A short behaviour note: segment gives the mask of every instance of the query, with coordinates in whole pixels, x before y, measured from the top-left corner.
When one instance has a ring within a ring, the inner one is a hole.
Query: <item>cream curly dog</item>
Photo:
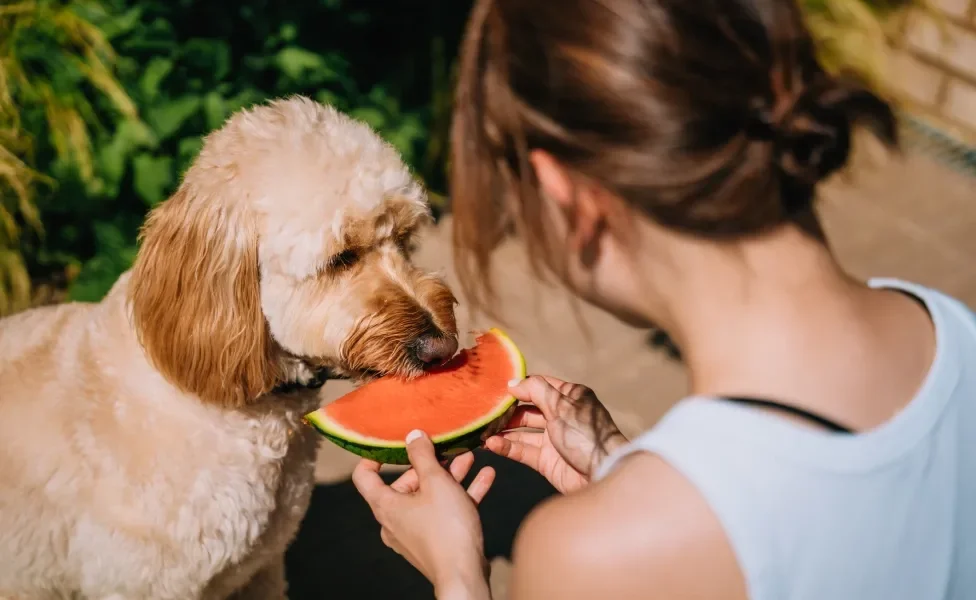
[[[32,310],[0,321],[0,597],[114,599],[285,598],[283,554],[304,516],[312,489],[316,436],[300,418],[318,402],[315,388],[327,377],[390,373],[413,374],[452,355],[458,347],[453,295],[441,280],[414,267],[409,260],[410,239],[429,214],[424,190],[411,176],[398,154],[368,127],[313,101],[296,97],[238,113],[208,139],[177,192],[149,214],[136,263],[100,304],[69,304]]]

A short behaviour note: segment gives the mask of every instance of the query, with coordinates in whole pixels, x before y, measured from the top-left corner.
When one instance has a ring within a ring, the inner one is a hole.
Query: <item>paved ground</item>
[[[897,276],[942,289],[976,307],[976,181],[949,171],[920,157],[914,156],[868,167],[850,184],[837,180],[826,190],[822,206],[827,233],[845,265],[858,276]],[[563,293],[533,284],[517,246],[502,247],[498,263],[507,265],[504,281],[499,284],[506,329],[525,353],[531,371],[551,374],[590,385],[611,408],[619,424],[630,434],[651,426],[687,389],[681,366],[646,345],[644,333],[629,329],[591,308],[569,302]],[[317,477],[327,486],[315,515],[328,513],[332,503],[356,502],[343,483],[355,462],[353,457],[327,444],[322,444]],[[421,264],[444,269],[450,281],[455,281],[450,269],[449,222],[430,233],[417,258]],[[546,491],[535,480],[516,470],[511,477],[519,482],[496,491],[513,503],[544,497]],[[332,534],[310,520],[302,533],[304,542]],[[499,599],[504,597],[506,564],[499,563],[493,581]],[[329,384],[323,392],[325,402],[347,390],[343,384]],[[498,531],[508,536],[514,529],[511,513],[506,513]],[[472,320],[462,312],[461,325],[466,329],[488,325],[484,320]],[[364,526],[357,534],[379,540],[375,531]],[[501,556],[507,555],[505,541],[495,541]],[[342,522],[369,518],[360,511]],[[379,554],[383,560],[396,564],[398,557]],[[321,569],[328,569],[329,561],[321,561]],[[430,592],[420,587],[419,598]],[[486,517],[486,529],[493,523]]]

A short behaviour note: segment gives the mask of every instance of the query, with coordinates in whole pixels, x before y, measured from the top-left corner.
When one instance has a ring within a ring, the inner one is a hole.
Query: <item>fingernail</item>
[[[414,430],[407,434],[405,441],[408,444],[422,437],[424,433],[420,430]]]
[[[511,388],[515,387],[520,383],[521,383],[522,379],[513,379],[508,382],[508,387]]]

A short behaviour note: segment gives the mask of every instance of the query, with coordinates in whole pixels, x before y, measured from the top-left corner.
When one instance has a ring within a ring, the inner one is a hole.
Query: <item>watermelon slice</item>
[[[501,430],[513,413],[516,400],[507,390],[510,380],[524,378],[526,373],[524,358],[512,340],[499,329],[494,328],[477,337],[474,347],[462,351],[445,364],[413,379],[387,376],[369,382],[320,409],[305,415],[305,420],[329,440],[352,453],[387,464],[409,464],[404,439],[411,430],[420,429],[430,435],[440,458],[446,458],[480,446],[485,439]]]

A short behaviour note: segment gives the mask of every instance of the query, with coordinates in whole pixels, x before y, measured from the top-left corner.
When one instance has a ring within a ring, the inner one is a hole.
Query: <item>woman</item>
[[[661,326],[676,340],[689,370],[692,393],[651,430],[629,442],[618,432],[590,389],[537,375],[514,385],[513,394],[533,406],[517,415],[511,432],[487,440],[488,449],[533,466],[565,494],[535,509],[521,528],[513,554],[512,599],[657,598],[867,600],[976,599],[976,434],[976,377],[976,318],[961,304],[933,290],[895,280],[855,281],[836,263],[819,229],[813,206],[817,184],[847,163],[853,127],[862,123],[893,146],[897,127],[890,106],[860,86],[827,75],[815,59],[813,44],[794,0],[479,0],[465,38],[453,136],[453,195],[458,266],[469,296],[482,305],[492,302],[490,251],[512,227],[525,239],[534,264],[555,276],[577,295],[638,327]],[[354,480],[383,526],[383,539],[432,579],[438,598],[488,598],[475,504],[489,488],[494,473],[482,470],[466,494],[457,482],[472,463],[469,455],[455,461],[450,474],[437,464],[430,441],[418,432],[408,444],[414,468],[390,488],[380,482],[376,463],[362,462]]]

